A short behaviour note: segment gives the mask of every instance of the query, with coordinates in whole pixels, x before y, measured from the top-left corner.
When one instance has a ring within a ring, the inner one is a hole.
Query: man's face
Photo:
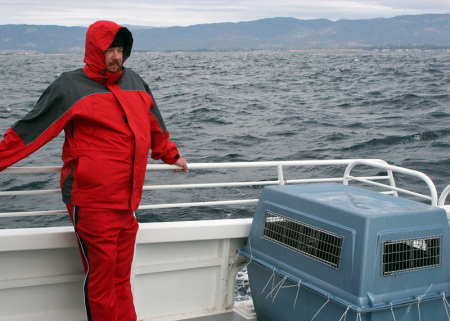
[[[121,47],[114,47],[106,49],[105,54],[105,58],[106,68],[109,72],[114,73],[120,72],[122,70],[123,58],[123,48]]]

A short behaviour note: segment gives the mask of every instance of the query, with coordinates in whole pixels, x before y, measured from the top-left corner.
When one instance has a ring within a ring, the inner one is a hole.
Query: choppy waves
[[[447,51],[395,51],[387,52],[365,51],[252,51],[248,52],[199,52],[139,53],[132,55],[126,65],[139,73],[149,84],[165,119],[173,140],[177,142],[184,157],[191,162],[244,161],[341,158],[356,158],[360,157],[381,158],[391,163],[423,171],[432,178],[440,192],[450,181],[449,169],[450,133],[450,63]],[[0,130],[4,132],[15,121],[29,110],[47,85],[61,72],[82,66],[82,57],[76,55],[40,56],[0,56],[0,65],[3,72],[0,76]],[[63,138],[59,136],[55,142],[23,161],[22,165],[60,164],[60,150]],[[148,220],[170,220],[175,218],[148,214]],[[0,177],[0,188],[11,188],[12,182]]]

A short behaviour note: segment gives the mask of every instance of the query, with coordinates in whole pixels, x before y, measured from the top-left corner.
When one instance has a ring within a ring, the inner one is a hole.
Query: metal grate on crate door
[[[382,272],[384,276],[400,273],[437,267],[441,267],[441,240],[442,236],[431,236],[431,237],[400,240],[383,242]]]
[[[263,237],[277,243],[289,249],[300,253],[317,260],[334,268],[338,269],[340,263],[343,241],[343,236],[335,234],[301,222],[293,220],[284,216],[266,210],[265,224]]]

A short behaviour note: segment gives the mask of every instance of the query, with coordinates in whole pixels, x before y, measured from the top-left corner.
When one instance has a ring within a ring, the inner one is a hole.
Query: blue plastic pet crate
[[[420,203],[353,187],[336,184],[315,184],[311,185],[266,187],[262,192],[255,214],[247,246],[237,251],[249,259],[248,270],[249,281],[258,321],[328,321],[332,320],[403,321],[435,321],[448,320],[450,287],[449,254],[449,226],[445,210]]]

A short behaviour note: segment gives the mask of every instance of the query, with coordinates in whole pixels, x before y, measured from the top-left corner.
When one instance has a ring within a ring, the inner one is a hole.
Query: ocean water
[[[439,193],[450,183],[450,51],[359,51],[309,50],[305,51],[269,51],[134,53],[124,65],[136,71],[149,83],[173,140],[178,144],[182,156],[190,162],[226,162],[319,159],[380,158],[392,164],[422,171],[433,180]],[[33,107],[43,90],[61,73],[83,66],[82,55],[0,55],[0,130],[2,134]],[[247,217],[252,216],[252,207],[234,207],[226,209],[212,208],[194,208],[186,210],[163,210],[141,211],[136,214],[140,222]],[[58,187],[58,174],[16,176],[0,172],[0,190],[13,190]],[[0,212],[33,209],[65,209],[58,194],[44,199],[40,197],[1,197]],[[36,153],[19,162],[17,166],[61,165],[61,147],[64,139],[61,135]],[[0,218],[0,228],[63,225],[70,224],[66,216]],[[213,181],[220,173],[192,171],[188,174],[150,174],[148,179],[157,182],[176,180],[183,182],[200,180]],[[194,201],[202,195],[187,196],[183,193],[170,192],[144,194],[146,203],[161,199]],[[261,190],[251,190],[247,193],[257,195]]]

